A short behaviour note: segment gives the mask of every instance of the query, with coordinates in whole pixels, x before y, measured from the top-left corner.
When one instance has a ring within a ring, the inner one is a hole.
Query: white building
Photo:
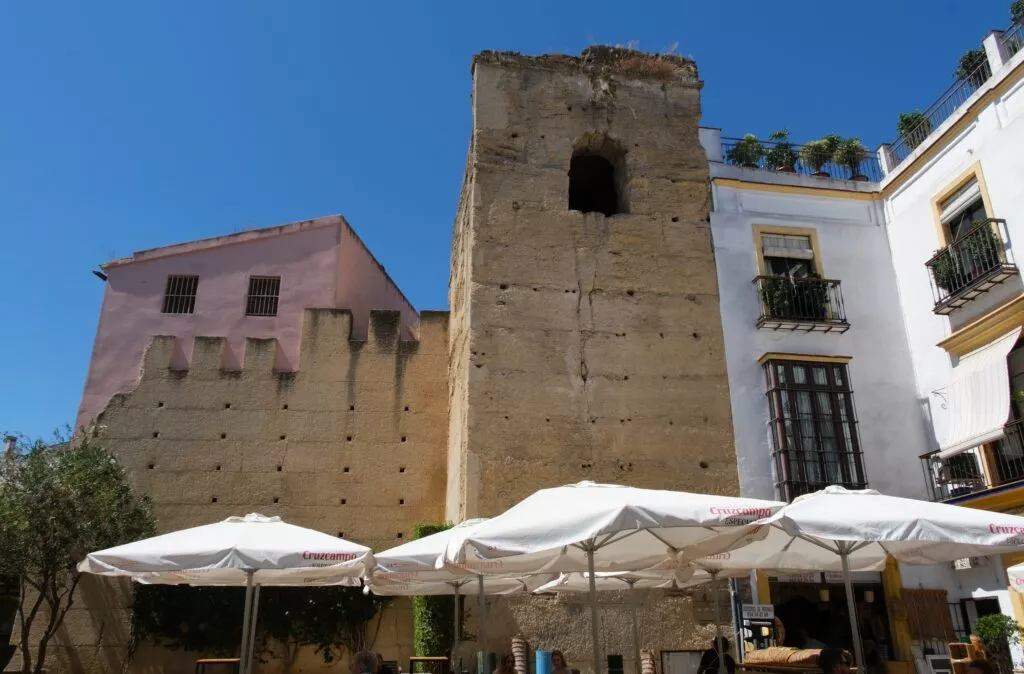
[[[1024,245],[1024,33],[1019,25],[984,38],[986,61],[944,93],[906,135],[865,158],[856,171],[827,163],[817,176],[784,145],[722,138],[718,129],[702,129],[702,140],[711,162],[714,238],[742,494],[789,499],[829,483],[871,487],[894,495],[941,500],[979,508],[1024,513],[1024,432],[1024,348],[1015,351],[1024,321],[1024,285],[1016,265],[1014,244]],[[880,577],[862,579],[861,612],[869,614],[867,637],[883,645],[883,655],[906,661],[912,648],[919,671],[928,671],[924,655],[944,652],[949,636],[964,637],[980,614],[1001,611],[1024,621],[1019,595],[1008,591],[1005,568],[1024,559],[1009,557],[964,561],[960,566],[890,569]],[[795,597],[813,597],[805,583],[813,578],[757,581],[761,601],[769,593],[776,606]]]

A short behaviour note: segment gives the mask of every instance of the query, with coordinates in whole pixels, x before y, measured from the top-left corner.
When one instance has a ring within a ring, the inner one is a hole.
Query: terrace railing
[[[722,138],[721,142],[724,164],[784,173],[792,173],[804,175],[817,175],[823,178],[864,180],[878,183],[883,176],[877,152],[869,151],[858,167],[855,173],[849,167],[828,162],[818,172],[799,158],[803,146],[789,143],[782,143],[765,140],[757,140],[762,152],[743,152],[744,147],[738,152],[737,147],[747,142],[742,139],[732,138]]]
[[[944,93],[924,111],[921,121],[902,135],[890,145],[890,166],[895,167],[910,155],[924,140],[962,105],[990,78],[992,73],[990,63],[986,60],[966,77],[957,79]]]

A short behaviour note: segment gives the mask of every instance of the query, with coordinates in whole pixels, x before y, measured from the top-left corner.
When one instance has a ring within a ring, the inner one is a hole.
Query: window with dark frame
[[[277,316],[280,290],[280,277],[260,276],[249,277],[248,291],[246,301],[246,316],[271,317]]]
[[[162,314],[194,314],[195,306],[199,277],[195,275],[172,275],[167,278],[163,303]]]
[[[777,487],[780,497],[790,501],[801,495],[819,490],[829,485],[839,485],[854,489],[867,487],[858,435],[855,408],[846,365],[838,363],[779,360],[769,360],[764,364],[770,413],[770,423]]]

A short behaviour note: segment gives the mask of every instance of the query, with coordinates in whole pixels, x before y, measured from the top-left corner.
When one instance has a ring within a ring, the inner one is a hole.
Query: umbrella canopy
[[[1024,563],[1009,567],[1007,571],[1010,587],[1018,592],[1024,592]]]
[[[595,591],[622,591],[632,589],[670,589],[678,587],[676,573],[640,572],[607,572],[595,574]],[[589,573],[569,573],[560,575],[555,579],[542,585],[535,590],[534,594],[557,593],[585,593],[590,591],[590,584]]]
[[[413,595],[452,594],[452,586],[474,585],[468,592],[478,592],[483,569],[473,564],[449,564],[437,569],[439,561],[452,540],[462,541],[488,519],[479,518],[464,521],[448,529],[375,554],[376,567],[366,580],[371,590],[376,594]],[[550,577],[515,576],[511,577],[494,575],[482,577],[484,594],[507,594],[534,588],[548,581]]]
[[[765,522],[769,526],[782,532],[781,536],[773,532],[750,550],[731,550],[731,555],[757,562],[754,568],[806,569],[815,555],[811,547],[827,549],[836,555],[846,554],[850,570],[881,570],[888,555],[906,564],[929,564],[953,561],[960,558],[1017,552],[1024,548],[1024,517],[939,503],[884,495],[874,490],[850,490],[837,486],[831,486],[821,491],[799,497]],[[757,551],[765,552],[765,557],[755,558]],[[829,570],[816,565],[815,570]]]
[[[501,575],[585,571],[638,571],[659,564],[679,553],[697,557],[730,549],[764,534],[754,523],[775,513],[784,505],[780,502],[647,489],[582,482],[574,485],[540,490],[502,514],[483,523],[459,537],[453,536],[438,567],[446,564],[472,568],[484,575]]]
[[[373,557],[369,548],[326,534],[286,523],[279,518],[250,513],[244,517],[231,517],[221,522],[178,531],[91,553],[79,565],[79,571],[108,576],[128,576],[142,583],[242,586],[247,584],[250,572],[255,572],[255,582],[260,585],[360,585],[360,579],[373,565]]]

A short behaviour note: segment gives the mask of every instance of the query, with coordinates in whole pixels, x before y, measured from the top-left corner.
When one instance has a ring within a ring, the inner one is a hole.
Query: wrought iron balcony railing
[[[761,310],[756,327],[765,329],[816,332],[846,332],[850,327],[845,314],[845,309],[839,280],[810,277],[800,278],[785,276],[757,276],[754,280]]]
[[[816,176],[825,178],[877,182],[881,181],[883,176],[878,152],[868,151],[856,167],[839,164],[829,161],[816,169],[801,159],[802,145],[758,139],[753,141],[726,137],[721,139],[723,162],[729,165],[766,170],[774,172]]]
[[[991,67],[987,59],[967,76],[956,79],[950,87],[944,92],[922,113],[918,117],[917,121],[889,146],[889,164],[892,169],[902,162],[937,128],[958,110],[992,75]]]
[[[938,459],[938,452],[933,452],[920,457],[931,500],[938,501],[953,500],[990,489],[1018,482],[1024,483],[1024,420],[1015,420],[1004,427],[1005,436],[987,450],[982,447],[973,448],[945,459]]]
[[[947,247],[938,251],[927,263],[935,303],[934,310],[936,314],[949,314],[1011,277],[1020,274],[1013,260],[1005,220],[989,219],[980,223]]]

